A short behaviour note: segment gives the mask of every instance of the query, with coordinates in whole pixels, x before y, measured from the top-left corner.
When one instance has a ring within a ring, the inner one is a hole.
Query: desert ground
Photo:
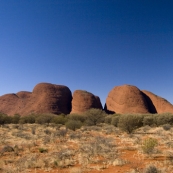
[[[51,124],[46,124],[42,125],[38,124],[5,124],[0,126],[0,172],[5,173],[44,173],[48,172],[53,173],[59,172],[64,173],[83,173],[87,172],[94,173],[100,172],[107,173],[153,173],[158,172],[169,173],[173,172],[173,129],[170,125],[159,127],[154,127],[146,126],[136,129],[133,133],[129,134],[112,125],[103,123],[96,126],[83,126],[75,131],[68,129],[63,125]]]

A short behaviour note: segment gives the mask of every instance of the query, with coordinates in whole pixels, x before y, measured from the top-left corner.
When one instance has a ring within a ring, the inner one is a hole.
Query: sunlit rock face
[[[70,89],[67,87],[62,85],[58,85],[47,83],[42,83],[38,84],[34,87],[33,92],[30,92],[22,91],[15,94],[7,94],[0,97],[0,112],[4,113],[8,115],[20,114],[21,115],[27,115],[33,113],[49,113],[62,114],[60,113],[69,114],[71,111],[71,107],[72,95]]]
[[[117,86],[112,89],[109,93],[106,100],[106,104],[105,107],[106,111],[120,113],[120,114],[129,113],[149,113],[150,111],[146,100],[144,95],[136,86],[128,85],[123,85],[121,86]]]
[[[76,92],[75,90],[73,94],[72,105],[72,112],[70,113],[82,113],[88,110],[88,109],[95,108],[102,109],[102,104],[101,106],[100,98],[89,92],[82,90],[76,90]]]
[[[142,91],[150,100],[148,104],[150,103],[150,105],[152,113],[154,112],[159,113],[173,113],[173,105],[169,102],[163,98],[156,95],[148,91],[142,90]]]

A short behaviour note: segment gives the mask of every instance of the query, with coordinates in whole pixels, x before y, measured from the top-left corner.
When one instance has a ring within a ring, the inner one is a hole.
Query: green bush
[[[166,124],[171,124],[172,126],[173,122],[173,114],[169,113],[164,113],[162,114],[157,114],[159,115],[155,116],[155,120],[158,127],[159,126]]]
[[[36,116],[36,118],[35,123],[42,124],[46,124],[47,123],[48,124],[52,122],[53,118],[54,118],[58,115],[52,114],[48,114],[50,113],[46,114],[40,114]]]
[[[2,125],[3,124],[7,124],[11,123],[12,119],[11,117],[5,114],[1,113],[0,114],[0,124]]]
[[[119,116],[116,116],[112,117],[111,125],[114,125],[116,128],[118,126],[119,118]]]
[[[120,115],[119,118],[118,127],[124,131],[128,132],[126,133],[131,133],[136,129],[140,127],[142,127],[143,123],[143,115],[126,114],[124,115]]]
[[[105,118],[104,122],[107,124],[111,124],[112,118],[112,116],[111,115],[107,115]]]
[[[67,121],[67,118],[63,115],[59,115],[55,116],[55,117],[51,119],[51,123],[60,124],[64,125]]]
[[[106,115],[106,114],[103,110],[99,109],[92,108],[85,112],[85,118],[86,116],[85,124],[89,126],[98,125],[96,124],[102,123],[104,122]]]
[[[151,154],[156,146],[158,145],[158,141],[156,139],[152,138],[147,138],[143,141],[142,148],[143,152],[147,154]]]
[[[14,114],[16,115],[12,116],[12,119],[11,123],[16,124],[18,124],[20,120],[21,116],[18,114]]]
[[[35,121],[36,115],[33,114],[29,115],[20,117],[19,123],[22,124],[26,124],[27,123],[31,124],[35,123]]]
[[[75,131],[77,129],[81,128],[82,124],[81,121],[76,120],[78,121],[74,120],[68,120],[65,125],[66,125],[67,128],[72,130]]]
[[[143,121],[143,125],[145,126],[149,125],[147,126],[152,126],[156,125],[155,119],[153,115],[146,115],[148,116],[144,116]]]
[[[74,114],[71,114],[67,115],[67,118],[70,120],[81,121],[83,123],[86,119],[87,118],[83,115],[79,114],[72,113]]]

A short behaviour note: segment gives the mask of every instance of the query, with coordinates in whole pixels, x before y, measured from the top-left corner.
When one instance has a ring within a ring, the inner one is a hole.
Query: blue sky
[[[173,1],[169,0],[132,0],[134,1],[126,0],[0,0],[0,81],[1,85],[0,90],[0,95],[8,93],[15,93],[22,90],[31,91],[36,84],[42,82],[47,82],[55,84],[60,84],[68,86],[72,92],[77,89],[83,89],[99,96],[104,105],[108,92],[115,86],[126,84],[134,85],[141,89],[150,91],[164,98],[173,103],[173,82],[172,78],[173,74]]]

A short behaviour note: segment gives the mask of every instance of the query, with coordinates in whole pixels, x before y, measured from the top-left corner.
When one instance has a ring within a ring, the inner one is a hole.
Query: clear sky
[[[141,89],[150,91],[164,98],[173,103],[173,0],[0,0],[0,81],[1,85],[0,90],[0,95],[8,93],[15,93],[22,90],[27,91],[31,91],[36,84],[42,82],[47,82],[55,84],[60,84],[68,86],[72,92],[77,89],[83,89],[99,96],[104,105],[108,92],[115,86],[126,84],[134,85]]]

